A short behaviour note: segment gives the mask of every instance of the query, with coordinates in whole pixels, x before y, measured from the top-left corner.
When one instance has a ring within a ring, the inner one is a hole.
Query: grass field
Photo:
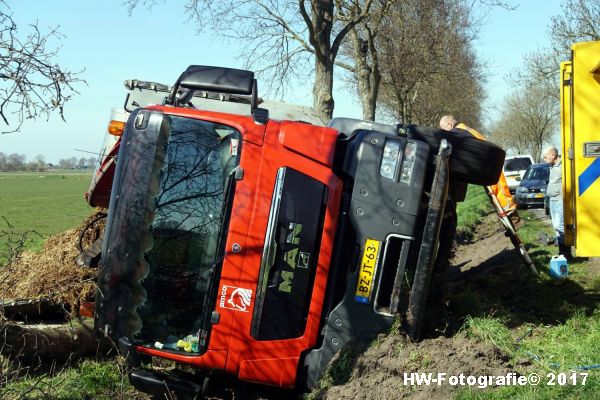
[[[11,231],[9,223],[16,234],[22,234],[29,231],[34,231],[38,233],[28,235],[28,241],[26,247],[33,250],[39,250],[44,239],[53,234],[64,231],[77,225],[88,215],[92,212],[92,208],[86,203],[83,197],[84,192],[89,188],[92,172],[78,172],[64,171],[49,173],[6,173],[0,174],[0,234]],[[7,238],[5,234],[0,239],[0,253],[4,252]]]

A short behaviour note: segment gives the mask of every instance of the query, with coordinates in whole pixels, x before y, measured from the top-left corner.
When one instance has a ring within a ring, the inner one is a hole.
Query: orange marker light
[[[108,126],[108,133],[115,136],[122,136],[126,123],[121,121],[111,120]]]

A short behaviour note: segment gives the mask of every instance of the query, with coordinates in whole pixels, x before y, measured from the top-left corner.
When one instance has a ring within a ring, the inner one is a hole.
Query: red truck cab
[[[300,121],[272,119],[267,109],[259,108],[253,72],[191,65],[171,89],[164,104],[135,109],[129,117],[119,149],[112,186],[96,304],[96,328],[117,341],[133,370],[129,378],[137,389],[156,394],[171,390],[201,393],[210,373],[220,371],[247,381],[283,387],[314,386],[332,357],[352,339],[370,337],[391,327],[398,313],[419,324],[438,245],[440,228],[454,212],[454,193],[449,181],[471,179],[452,164],[445,132],[412,126],[403,128],[356,120],[336,119],[327,127]],[[487,142],[481,164],[488,168],[473,175],[484,184],[500,174],[504,152]],[[150,357],[157,357],[195,368],[202,377],[159,372],[147,367]],[[244,115],[195,108],[201,102],[223,103],[228,101],[247,105],[249,111]],[[476,140],[452,135],[453,142]],[[412,289],[404,282],[414,280]]]

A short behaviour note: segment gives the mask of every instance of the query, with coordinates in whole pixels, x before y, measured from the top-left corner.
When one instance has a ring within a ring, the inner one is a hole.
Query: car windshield
[[[506,160],[504,166],[504,171],[510,172],[514,171],[525,170],[532,164],[531,160],[527,157],[517,157],[519,158],[514,158]]]
[[[549,167],[545,166],[540,166],[542,167],[529,168],[524,176],[524,180],[548,180],[549,178]]]
[[[170,116],[170,134],[167,142],[162,144],[164,157],[162,168],[155,168],[154,184],[159,185],[158,194],[154,200],[155,211],[149,226],[151,236],[143,257],[148,264],[148,275],[143,279],[142,284],[147,293],[146,302],[138,309],[143,328],[136,339],[150,346],[156,342],[171,345],[181,339],[198,340],[201,349],[206,333],[206,323],[210,302],[213,276],[222,256],[221,232],[226,225],[226,192],[232,172],[239,162],[240,132],[230,127],[205,121]]]

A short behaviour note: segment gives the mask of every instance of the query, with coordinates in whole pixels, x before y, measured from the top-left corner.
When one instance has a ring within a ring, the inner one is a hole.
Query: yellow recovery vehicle
[[[561,81],[561,125],[563,164],[563,184],[565,231],[565,244],[575,247],[576,255],[582,257],[600,257],[600,41],[574,43],[570,61],[561,63],[560,77]]]

